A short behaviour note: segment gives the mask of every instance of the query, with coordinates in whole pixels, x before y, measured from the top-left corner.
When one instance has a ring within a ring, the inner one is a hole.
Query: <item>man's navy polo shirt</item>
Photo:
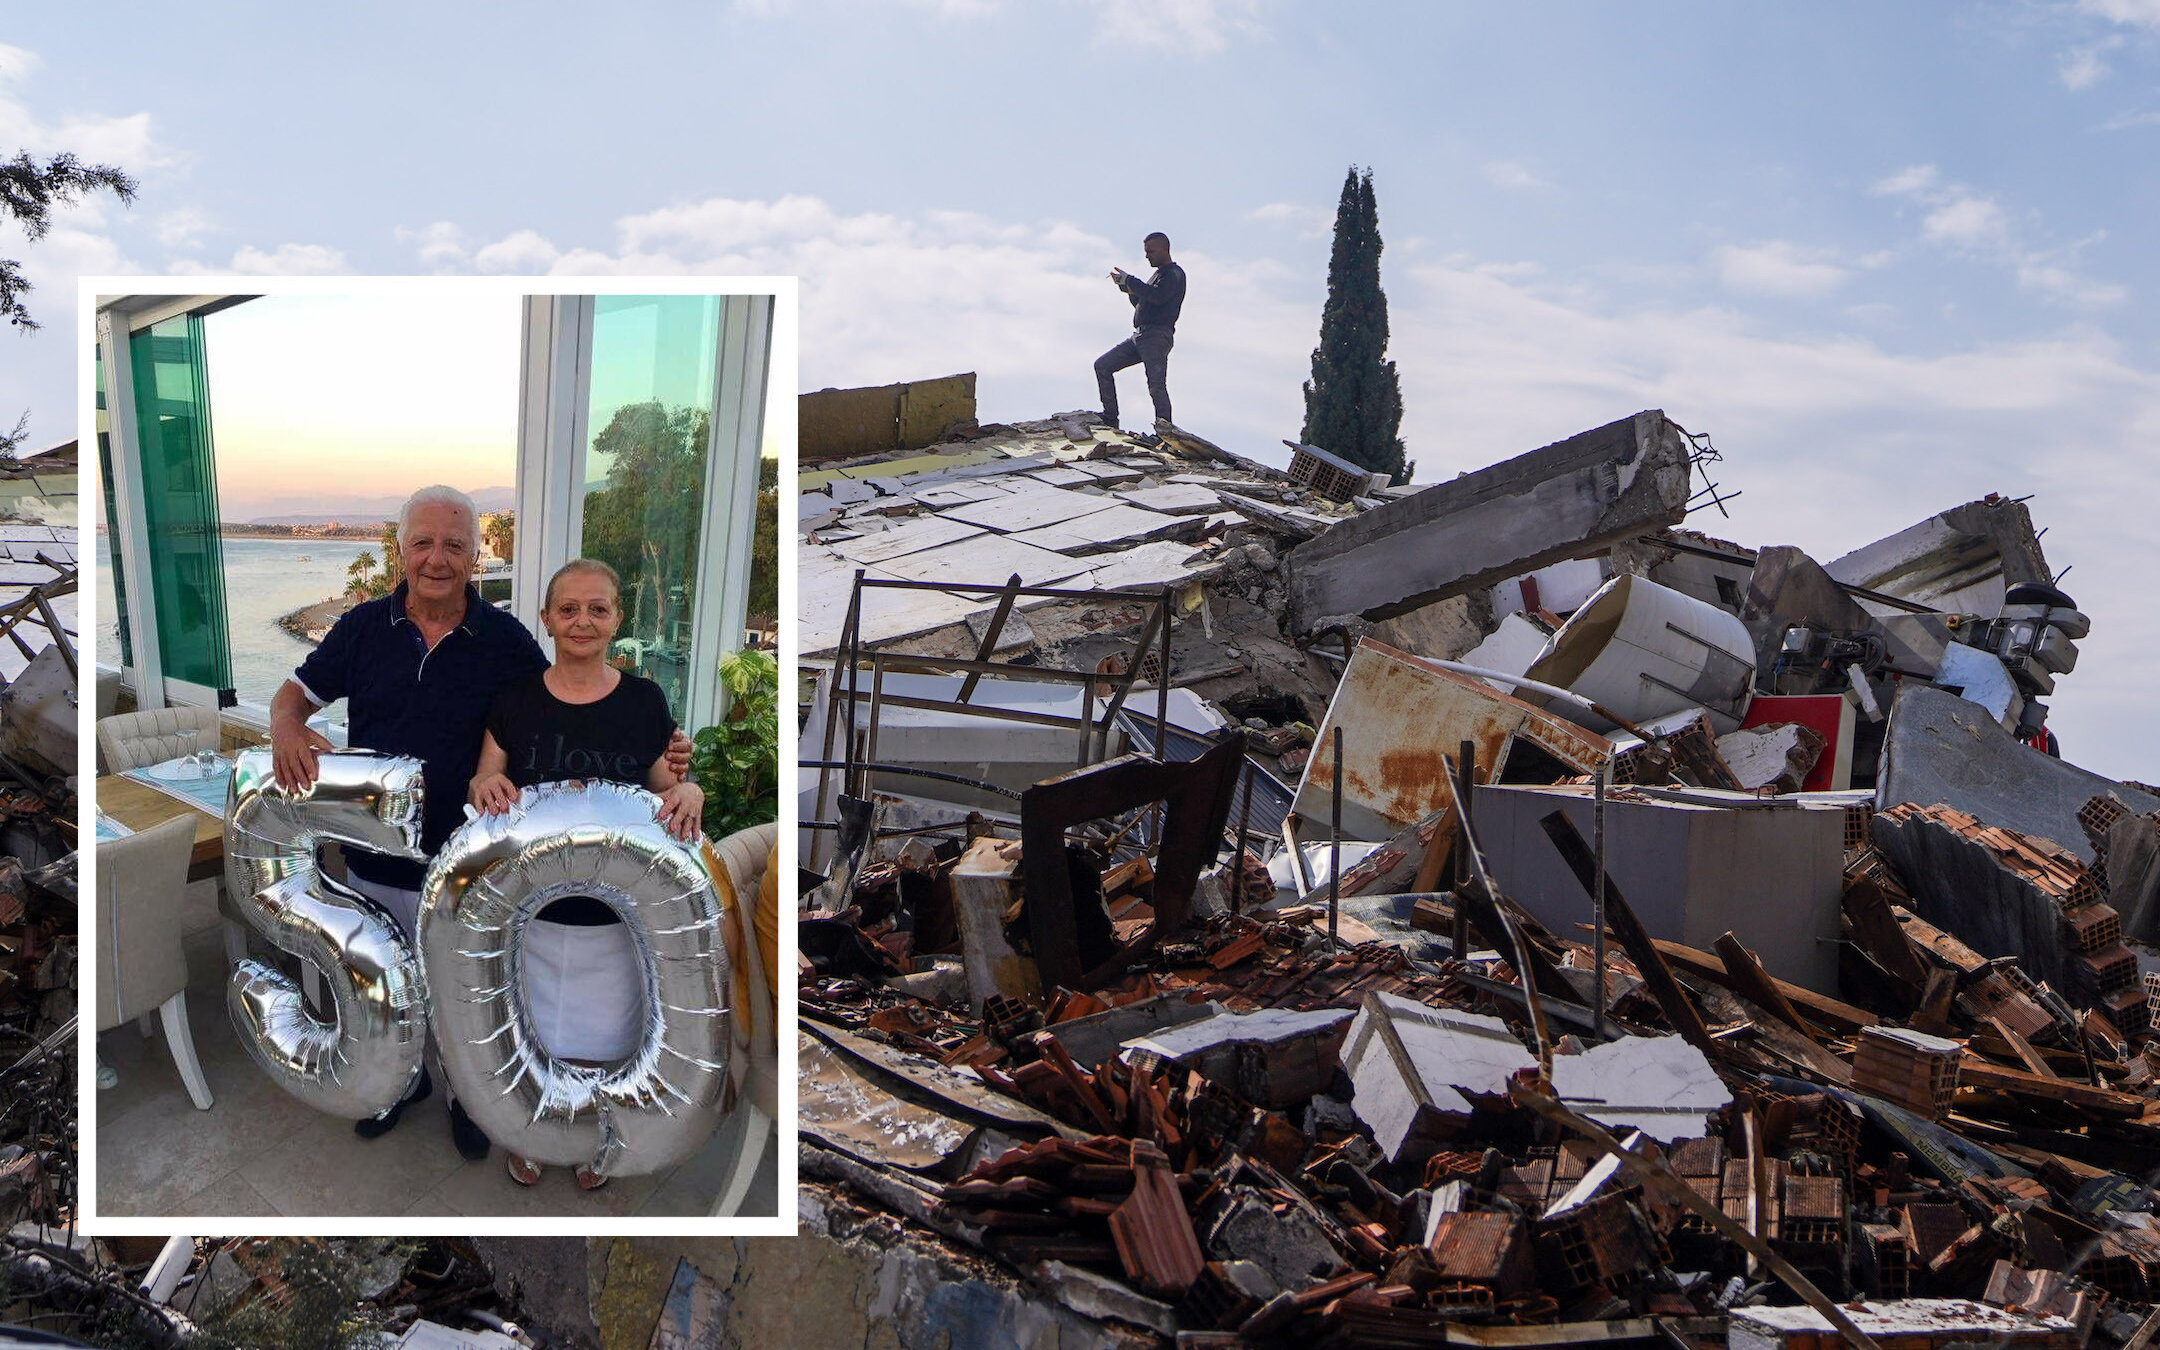
[[[500,687],[549,665],[537,642],[517,619],[483,602],[476,587],[467,585],[465,618],[430,651],[417,625],[406,614],[407,586],[402,582],[391,595],[359,604],[340,618],[294,676],[319,704],[347,698],[350,746],[416,757],[423,761],[425,797],[422,848],[432,857],[464,820],[463,807],[476,769],[489,706]],[[422,864],[347,849],[351,873],[379,885],[418,890],[425,876]]]

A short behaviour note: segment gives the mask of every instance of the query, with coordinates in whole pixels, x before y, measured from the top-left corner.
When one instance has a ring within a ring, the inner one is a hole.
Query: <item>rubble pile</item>
[[[1666,1343],[1760,1345],[2146,1342],[2160,1326],[2160,1236],[2150,1227],[2160,1166],[2160,954],[2141,945],[2160,920],[2160,797],[2058,758],[2045,706],[2091,623],[2055,585],[2025,505],[1998,497],[1957,507],[1825,565],[1791,544],[1751,550],[1682,528],[1717,452],[1653,410],[1422,490],[1276,472],[1176,430],[1133,439],[1073,415],[819,474],[804,508],[803,587],[819,590],[802,733],[801,1173],[813,1193],[898,1220],[951,1267],[989,1257],[1042,1300],[1140,1339],[1189,1346]],[[1122,584],[1141,547],[1177,569]]]
[[[162,1350],[380,1345],[425,1350],[505,1350],[542,1343],[520,1327],[518,1308],[499,1294],[489,1263],[468,1238],[177,1237],[70,1237],[50,1232],[40,1241],[18,1234],[9,1237],[4,1257],[5,1303],[0,1324],[34,1323],[78,1337],[66,1344],[143,1345]]]

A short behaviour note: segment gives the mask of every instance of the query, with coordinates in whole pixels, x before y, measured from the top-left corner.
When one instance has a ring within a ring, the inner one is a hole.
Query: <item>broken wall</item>
[[[1708,950],[1726,930],[1735,933],[1773,975],[1812,989],[1836,989],[1843,870],[1844,810],[1839,806],[1793,804],[1744,809],[1620,798],[1607,800],[1607,872],[1651,935]],[[1591,920],[1592,901],[1538,821],[1560,809],[1586,840],[1593,836],[1594,804],[1586,788],[1479,787],[1473,808],[1477,832],[1496,885],[1554,931],[1570,934]]]

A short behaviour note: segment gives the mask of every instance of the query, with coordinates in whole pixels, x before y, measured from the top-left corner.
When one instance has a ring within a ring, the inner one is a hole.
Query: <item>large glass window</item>
[[[702,540],[700,527],[710,443],[716,352],[723,299],[711,296],[598,296],[594,305],[588,425],[591,433],[585,471],[581,552],[611,564],[622,577],[624,620],[611,656],[616,665],[658,682],[678,720],[686,714],[698,550],[721,542]]]
[[[206,362],[201,316],[186,313],[131,335],[128,344],[135,404],[145,527],[157,565],[148,581],[153,600],[163,675],[202,686],[229,700],[233,679],[226,641],[226,605]]]

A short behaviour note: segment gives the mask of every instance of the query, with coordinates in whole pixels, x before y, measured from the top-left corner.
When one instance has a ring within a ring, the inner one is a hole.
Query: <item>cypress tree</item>
[[[1378,274],[1382,248],[1371,171],[1351,168],[1346,175],[1335,222],[1326,301],[1321,320],[1319,343],[1312,356],[1311,379],[1304,384],[1305,418],[1300,440],[1402,482],[1408,479],[1404,445],[1398,434],[1402,408],[1396,363],[1384,359],[1388,336],[1386,300]]]

